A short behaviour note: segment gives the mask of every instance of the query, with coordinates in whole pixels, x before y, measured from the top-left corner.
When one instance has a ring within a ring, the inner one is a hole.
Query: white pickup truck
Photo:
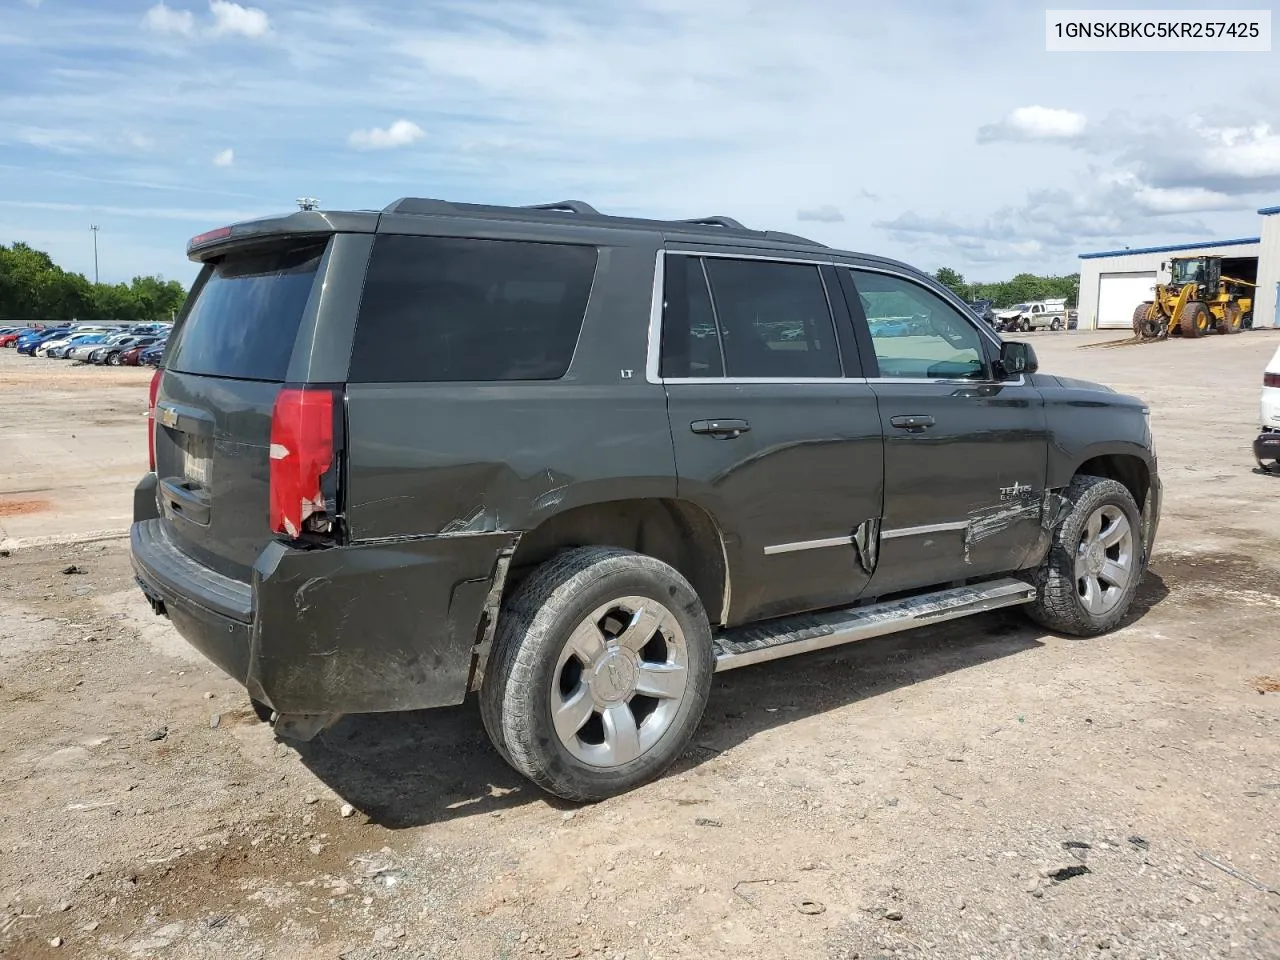
[[[1000,329],[1006,331],[1025,331],[1047,328],[1056,331],[1067,327],[1068,315],[1065,298],[1045,300],[1016,304],[1009,308],[995,311],[995,316]]]

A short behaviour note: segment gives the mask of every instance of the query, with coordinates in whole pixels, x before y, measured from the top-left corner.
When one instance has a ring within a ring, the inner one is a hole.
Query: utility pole
[[[94,254],[94,282],[96,286],[99,282],[98,249],[98,242],[97,242],[99,227],[97,224],[91,224],[89,229],[93,232]]]

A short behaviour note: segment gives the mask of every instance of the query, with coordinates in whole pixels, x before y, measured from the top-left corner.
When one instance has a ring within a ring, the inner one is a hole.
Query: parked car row
[[[100,324],[61,324],[50,326],[17,328],[0,326],[0,347],[9,347],[26,356],[66,359],[97,365],[159,366],[170,328],[170,324],[139,324],[127,326]]]

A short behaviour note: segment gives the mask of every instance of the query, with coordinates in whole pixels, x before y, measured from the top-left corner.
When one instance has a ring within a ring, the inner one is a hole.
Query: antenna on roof
[[[300,209],[304,211],[312,211],[317,209],[320,202],[317,198],[299,197],[296,201]]]

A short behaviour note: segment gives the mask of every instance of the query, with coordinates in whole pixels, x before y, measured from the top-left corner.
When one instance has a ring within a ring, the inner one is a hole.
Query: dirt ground
[[[132,489],[147,465],[145,410],[147,388],[153,369],[132,367],[97,367],[65,361],[19,356],[14,349],[0,349],[0,510],[0,547],[126,529],[131,519]]]
[[[1280,336],[1263,332],[1143,347],[1099,347],[1097,335],[1032,334],[1044,370],[1099,380],[1150,400],[1167,496],[1157,555],[1128,626],[1089,642],[1048,635],[1010,611],[721,675],[694,746],[667,778],[616,800],[579,808],[546,798],[505,767],[484,739],[475,705],[409,715],[350,718],[301,750],[278,742],[254,717],[243,691],[191,652],[133,589],[123,541],[9,547],[0,574],[0,956],[92,958],[708,958],[1195,958],[1277,958],[1280,940],[1280,478],[1256,474],[1248,445],[1256,429],[1261,372]],[[11,351],[0,351],[0,502],[47,499],[52,507],[23,515],[25,537],[56,526],[86,468],[67,444],[43,435],[118,429],[121,463],[144,460],[145,373],[50,368],[23,382]],[[135,474],[107,482],[125,516]],[[79,518],[85,530],[109,528],[103,513]]]

